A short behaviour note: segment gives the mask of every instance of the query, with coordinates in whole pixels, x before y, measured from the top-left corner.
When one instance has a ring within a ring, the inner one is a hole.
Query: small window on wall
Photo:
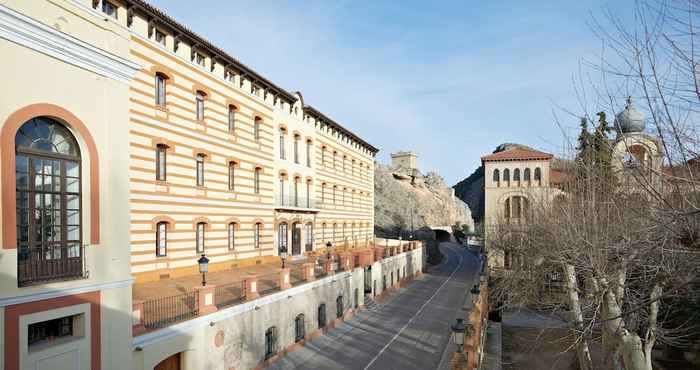
[[[166,34],[160,30],[156,28],[154,31],[154,40],[158,43],[164,46],[166,45]]]
[[[261,170],[260,168],[256,168],[254,174],[254,193],[256,194],[260,194],[260,178]]]
[[[336,306],[337,310],[336,314],[337,318],[341,318],[343,315],[344,311],[344,307],[343,296],[341,295],[342,296],[338,296],[336,300]]]
[[[295,342],[298,342],[305,339],[305,325],[304,314],[299,314],[295,319]]]
[[[156,180],[161,181],[166,181],[166,174],[167,152],[167,146],[163,144],[158,144],[156,150]]]
[[[196,159],[196,185],[201,187],[204,186],[204,158],[205,158],[204,154],[197,154]]]
[[[256,223],[254,226],[254,247],[255,249],[259,249],[260,247],[260,239],[261,225],[260,223]]]
[[[56,339],[81,335],[83,334],[78,332],[80,326],[79,321],[83,319],[83,314],[78,314],[49,320],[28,325],[28,346],[31,350],[32,347],[53,343]]]
[[[230,161],[228,167],[228,187],[229,191],[234,191],[235,189],[235,171],[236,163],[232,161]]]
[[[230,250],[234,250],[235,248],[235,235],[236,223],[229,223],[228,226],[228,249]]]
[[[542,175],[541,174],[541,170],[538,166],[534,171],[534,181],[538,184],[536,185],[541,186]]]
[[[202,222],[196,224],[196,249],[197,253],[204,253],[205,247],[205,227],[206,223]]]
[[[312,143],[311,141],[307,141],[306,146],[306,166],[310,168],[311,166],[311,155]]]
[[[254,121],[254,125],[253,130],[255,142],[260,140],[260,131],[261,119],[258,117],[256,117]]]
[[[231,134],[235,133],[235,123],[236,107],[232,105],[229,105],[228,114],[228,130]]]
[[[102,12],[111,17],[115,19],[117,19],[118,15],[118,7],[112,3],[106,0],[102,0]]]
[[[167,256],[167,222],[158,222],[156,228],[156,254],[158,257]]]
[[[320,329],[326,326],[326,321],[327,323],[326,316],[326,306],[325,304],[321,304],[318,308],[318,312],[317,316],[318,320],[318,328]]]
[[[161,108],[165,108],[166,104],[166,82],[167,78],[164,74],[160,73],[156,73],[155,78],[155,104]]]
[[[196,117],[197,121],[201,121],[204,120],[204,105],[205,93],[201,91],[197,91],[196,96]]]
[[[271,327],[265,331],[265,358],[266,360],[274,356],[277,352],[277,327]]]

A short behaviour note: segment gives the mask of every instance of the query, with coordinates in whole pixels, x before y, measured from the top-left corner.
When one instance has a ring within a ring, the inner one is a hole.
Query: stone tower
[[[413,152],[409,151],[399,151],[391,154],[392,162],[392,167],[397,168],[402,168],[410,170],[418,170],[417,161],[417,154]]]

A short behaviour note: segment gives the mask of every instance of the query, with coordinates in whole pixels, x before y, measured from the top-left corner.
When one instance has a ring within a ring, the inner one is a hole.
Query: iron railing
[[[52,281],[84,278],[85,274],[85,260],[84,256],[85,248],[81,245],[74,245],[70,246],[47,246],[36,248],[19,247],[17,261],[17,272],[18,286],[25,286]]]
[[[291,194],[285,194],[283,197],[278,194],[275,195],[275,207],[282,208],[292,208],[313,209],[317,209],[317,203],[315,199],[301,196],[296,196],[296,198],[293,193]]]
[[[236,304],[241,302],[245,300],[246,290],[245,281],[240,281],[221,285],[217,285],[214,290],[214,303],[218,309]]]
[[[161,328],[172,324],[191,319],[199,315],[199,303],[197,290],[188,292],[172,296],[157,298],[149,300],[143,302],[143,318],[144,326],[150,330]]]

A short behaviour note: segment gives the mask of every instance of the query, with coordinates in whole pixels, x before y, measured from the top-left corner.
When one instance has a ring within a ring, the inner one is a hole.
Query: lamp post
[[[202,275],[202,286],[206,286],[206,274],[208,271],[208,267],[209,259],[204,255],[206,254],[202,254],[200,258],[198,259],[199,271]]]
[[[329,261],[331,259],[331,255],[330,253],[332,246],[332,244],[329,240],[326,244],[327,253],[327,257]]]
[[[463,322],[463,318],[457,318],[456,323],[451,326],[452,334],[452,339],[457,347],[457,353],[461,353],[463,350],[464,341],[466,328]]]
[[[282,269],[286,268],[285,267],[285,261],[287,257],[287,253],[286,248],[279,253],[279,254],[281,258],[282,264]]]

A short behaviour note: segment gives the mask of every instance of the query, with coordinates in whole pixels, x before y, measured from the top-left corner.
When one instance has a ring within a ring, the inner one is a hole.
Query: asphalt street
[[[445,256],[442,263],[411,283],[395,292],[373,309],[363,311],[334,329],[284,357],[272,365],[270,369],[411,369],[438,369],[447,363],[454,346],[450,341],[450,325],[454,323],[456,317],[466,317],[467,312],[462,311],[465,301],[470,301],[469,291],[478,278],[479,262],[477,255],[455,243],[443,243],[439,246]]]

